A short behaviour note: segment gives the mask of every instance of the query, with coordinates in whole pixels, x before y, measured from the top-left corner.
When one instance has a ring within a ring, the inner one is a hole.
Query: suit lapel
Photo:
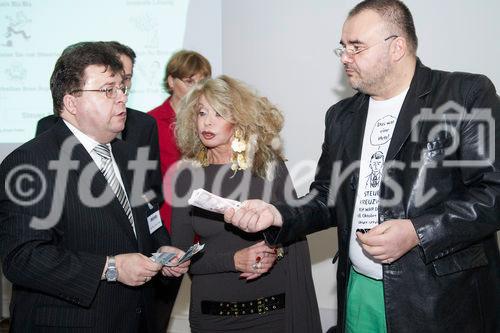
[[[112,143],[113,155],[118,166],[123,183],[132,209],[132,213],[134,217],[134,222],[139,250],[141,252],[147,241],[146,239],[149,234],[149,230],[144,222],[146,218],[142,203],[141,205],[137,205],[137,200],[134,201],[133,195],[137,196],[139,193],[132,193],[132,182],[134,175],[133,170],[130,170],[127,163],[135,158],[135,157],[131,155],[126,142],[119,140],[114,140]],[[137,188],[133,190],[137,192]]]
[[[365,127],[368,109],[368,104],[369,98],[364,94],[349,111],[352,114],[350,123],[346,122],[345,134],[346,133],[348,138],[344,138],[344,149],[347,159],[345,160],[346,166],[353,162],[359,161],[361,157],[362,146]]]
[[[356,190],[358,186],[359,176],[359,164],[361,157],[363,140],[368,108],[369,97],[365,95],[360,95],[353,106],[345,111],[351,113],[350,121],[346,121],[342,126],[342,132],[346,134],[343,140],[343,150],[342,157],[343,165],[342,167],[344,170],[350,167],[353,163],[357,164],[356,168],[352,170],[347,181],[349,182],[351,191],[347,191],[346,199],[346,206],[351,207],[347,213],[348,216],[352,216],[354,209]],[[347,225],[349,235],[350,232],[351,224]]]
[[[422,65],[418,59],[417,61],[416,70],[400,112],[388,150],[386,160],[393,160],[401,149],[411,133],[414,130],[413,125],[419,125],[417,124],[413,124],[413,118],[420,114],[421,109],[425,106],[425,97],[430,91],[431,82],[430,69]]]

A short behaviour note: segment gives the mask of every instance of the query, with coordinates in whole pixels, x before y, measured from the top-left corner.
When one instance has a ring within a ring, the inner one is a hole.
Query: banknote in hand
[[[190,260],[193,256],[204,249],[205,244],[196,243],[189,248],[182,257],[177,260],[173,260],[176,258],[176,253],[168,252],[162,252],[152,253],[151,260],[165,266],[174,267],[179,265],[186,261]]]
[[[188,201],[189,204],[212,212],[223,214],[228,208],[232,208],[236,209],[240,207],[241,203],[239,201],[223,198],[205,190],[200,188],[193,191],[192,195]]]

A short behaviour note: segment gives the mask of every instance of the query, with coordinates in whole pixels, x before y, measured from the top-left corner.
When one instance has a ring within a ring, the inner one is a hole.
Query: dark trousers
[[[182,280],[182,278],[176,278],[178,279],[171,278],[167,283],[158,281],[155,287],[156,288],[154,306],[155,304],[156,317],[159,322],[160,332],[165,333],[167,329],[172,310],[174,306],[175,302]]]

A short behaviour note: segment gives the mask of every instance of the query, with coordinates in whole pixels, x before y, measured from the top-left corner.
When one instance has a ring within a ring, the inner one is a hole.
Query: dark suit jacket
[[[127,108],[127,117],[124,129],[121,134],[121,139],[130,143],[138,148],[143,147],[149,147],[149,160],[158,162],[155,169],[147,172],[147,177],[150,181],[151,187],[155,192],[160,206],[163,201],[162,182],[159,159],[159,146],[158,131],[155,119],[147,114],[146,113],[129,108]],[[48,115],[38,121],[35,135],[37,136],[51,128],[61,118],[54,115]]]
[[[500,205],[500,99],[491,81],[482,75],[431,70],[418,61],[413,79],[400,112],[388,150],[382,184],[380,188],[379,223],[396,219],[410,219],[421,243],[391,264],[383,264],[384,298],[388,332],[499,332],[500,278],[500,256],[496,234],[499,229]],[[349,247],[352,220],[359,177],[359,167],[355,163],[360,160],[369,101],[369,96],[359,93],[332,106],[327,112],[324,141],[315,179],[303,206],[290,207],[282,203],[277,205],[285,223],[274,242],[285,241],[301,235],[334,226],[338,229],[339,249],[337,277],[338,317],[338,332],[345,332],[345,314],[350,266]],[[272,240],[274,235],[269,230],[268,239]]]
[[[132,207],[137,234],[136,238],[123,209],[114,195],[108,203],[101,199],[90,206],[82,202],[81,195],[86,192],[98,197],[103,193],[112,191],[90,156],[63,122],[59,121],[52,128],[18,148],[5,159],[0,167],[0,179],[9,186],[0,186],[0,252],[4,274],[13,284],[11,307],[11,327],[13,332],[137,332],[141,315],[150,324],[149,331],[155,331],[156,321],[151,307],[153,291],[151,282],[141,287],[129,287],[119,283],[111,283],[100,280],[107,255],[140,252],[148,256],[160,246],[171,243],[164,227],[150,235],[147,220],[148,207],[146,202]],[[126,170],[127,163],[133,156],[133,147],[121,140],[115,140],[112,145],[114,156],[120,170],[126,191],[131,199],[131,172]],[[11,171],[20,166],[36,170],[33,181],[23,182],[24,190],[34,190],[33,196],[41,195],[26,206],[16,201],[15,177]],[[61,172],[56,172],[50,162],[60,160],[60,156],[73,160],[62,164],[71,167],[66,176]],[[50,228],[37,229],[29,226],[33,217],[43,218],[50,216]],[[62,210],[59,216],[50,215],[54,204],[62,204]],[[84,176],[91,174],[92,178],[79,182]],[[73,149],[67,145],[68,141],[75,144]]]

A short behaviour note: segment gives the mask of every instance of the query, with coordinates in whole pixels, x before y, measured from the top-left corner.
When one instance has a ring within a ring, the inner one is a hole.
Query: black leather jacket
[[[388,151],[380,193],[380,199],[392,200],[388,205],[379,207],[379,222],[394,219],[411,219],[421,243],[391,265],[383,265],[383,278],[388,332],[499,332],[500,326],[496,321],[500,314],[500,258],[496,231],[500,229],[500,147],[494,147],[500,144],[500,100],[491,81],[484,76],[465,73],[453,73],[431,70],[417,61],[415,74],[400,113]],[[278,243],[285,242],[297,236],[334,226],[338,227],[339,255],[337,282],[339,331],[344,332],[346,290],[350,265],[348,252],[358,176],[363,136],[369,97],[359,93],[332,106],[327,112],[325,136],[316,176],[308,195],[308,203],[298,207],[290,207],[283,203],[275,203],[286,222],[278,234],[268,231],[268,238]]]

